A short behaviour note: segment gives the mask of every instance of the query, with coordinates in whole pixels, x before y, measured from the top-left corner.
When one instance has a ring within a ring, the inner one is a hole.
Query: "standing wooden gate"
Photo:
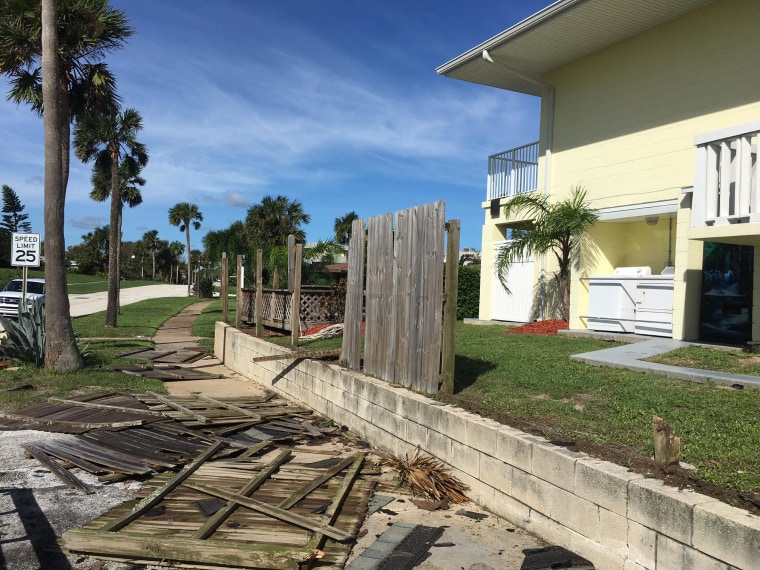
[[[391,213],[370,218],[367,225],[362,219],[354,222],[349,250],[349,263],[343,362],[354,369],[359,336],[356,329],[360,326],[364,259],[364,234],[367,227],[366,298],[365,304],[366,326],[364,349],[364,373],[426,393],[437,392],[440,378],[444,257],[445,202],[439,201],[397,212],[395,228]],[[456,287],[447,302],[456,306]],[[458,233],[454,251],[458,252]]]

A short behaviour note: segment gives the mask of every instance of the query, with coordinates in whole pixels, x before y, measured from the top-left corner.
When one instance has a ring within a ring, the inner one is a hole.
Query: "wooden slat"
[[[292,456],[292,449],[284,449],[280,453],[268,466],[246,484],[239,492],[240,496],[248,497],[254,492],[287,460]],[[218,511],[197,531],[193,534],[193,538],[198,539],[206,539],[237,509],[238,503],[234,501],[228,501],[227,505]]]
[[[340,355],[342,349],[327,349],[329,350],[315,351],[298,351],[251,358],[251,362],[260,362],[282,360],[292,360],[310,358],[320,358]]]
[[[185,486],[212,496],[234,501],[245,507],[267,515],[279,520],[316,532],[323,534],[338,541],[344,541],[354,538],[352,534],[331,526],[323,524],[315,519],[293,513],[275,506],[215,487],[186,483]]]
[[[380,378],[384,377],[386,362],[392,361],[394,356],[392,350],[395,346],[390,342],[393,307],[392,293],[393,289],[393,217],[390,213],[370,218],[368,223],[366,307],[366,319],[364,369],[367,374]]]
[[[240,407],[233,404],[205,396],[195,393],[193,397],[215,405],[235,412],[244,416],[253,418],[258,420],[262,417],[257,413]]]
[[[132,414],[137,414],[154,416],[166,418],[168,417],[164,412],[149,410],[111,405],[83,401],[63,399],[54,397],[51,397],[47,400],[54,402],[79,407],[114,411]]]
[[[361,342],[362,334],[361,327],[363,316],[364,280],[365,220],[359,219],[352,222],[351,236],[349,242],[347,286],[345,308],[343,337],[341,357],[341,364],[351,369],[359,370],[361,365]]]
[[[71,463],[92,473],[101,473],[108,470],[131,475],[145,475],[153,471],[150,467],[130,456],[100,447],[81,440],[73,441],[40,441],[35,444],[49,454]]]
[[[93,490],[86,484],[69,471],[61,466],[45,452],[34,444],[28,443],[21,446],[28,451],[32,456],[44,465],[65,484],[71,488],[78,489],[87,494],[92,494]]]
[[[417,358],[415,364],[415,374],[412,384],[414,390],[428,394],[437,393],[440,373],[444,257],[445,208],[443,201],[423,205],[424,224],[423,233],[424,248],[418,248],[422,257],[417,264],[423,268],[420,282],[420,302],[418,306],[419,314],[416,320],[417,348]],[[458,251],[449,258],[452,264],[458,265]]]
[[[217,565],[222,567],[245,568],[256,568],[278,570],[300,570],[302,564],[314,558],[316,551],[312,549],[266,545],[247,542],[237,542],[205,540],[201,541],[190,539],[135,535],[122,532],[118,533],[104,533],[96,530],[74,529],[64,533],[63,540],[67,549],[73,552],[85,552],[97,558],[99,552],[108,557],[119,556],[131,562],[138,557],[150,561],[170,561]]]
[[[393,286],[393,295],[395,310],[391,315],[393,327],[391,341],[394,346],[394,358],[387,363],[383,379],[400,384],[407,387],[411,386],[409,370],[412,355],[416,355],[416,335],[410,335],[410,322],[413,304],[418,302],[413,290],[413,254],[412,239],[417,229],[417,220],[418,212],[416,208],[400,211],[396,214],[396,226],[394,247]]]
[[[201,414],[195,412],[184,406],[183,406],[172,400],[152,392],[147,392],[148,394],[164,404],[193,418],[203,424],[206,424],[210,422],[209,418]]]
[[[349,457],[339,463],[314,479],[293,493],[284,501],[277,506],[283,509],[289,509],[310,493],[350,465],[355,461],[355,457]]]
[[[362,467],[365,458],[365,454],[358,454],[353,459],[351,467],[345,476],[340,488],[338,489],[326,511],[327,520],[327,524],[333,525],[337,519],[341,507]],[[312,546],[316,548],[323,547],[325,535],[316,532],[307,546]]]
[[[128,427],[139,426],[144,424],[144,420],[140,420],[113,422],[98,422],[94,423],[49,419],[26,416],[0,411],[0,418],[28,423],[35,423],[47,425],[57,425],[65,427],[88,429],[118,429]]]
[[[224,445],[224,441],[217,441],[191,463],[187,465],[173,478],[163,487],[159,489],[141,501],[128,513],[105,525],[101,530],[107,532],[114,532],[124,527],[139,517],[145,512],[157,504],[170,492],[181,484],[207,460],[211,457]]]

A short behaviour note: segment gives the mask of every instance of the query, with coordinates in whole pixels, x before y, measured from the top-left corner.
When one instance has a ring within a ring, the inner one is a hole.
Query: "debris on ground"
[[[444,466],[442,462],[430,456],[423,455],[418,448],[413,453],[411,457],[407,454],[404,460],[400,460],[387,455],[381,454],[381,464],[389,466],[398,472],[400,486],[408,487],[413,493],[429,497],[437,501],[446,500],[452,503],[461,503],[469,500],[466,493],[470,488],[450,474],[450,469]]]

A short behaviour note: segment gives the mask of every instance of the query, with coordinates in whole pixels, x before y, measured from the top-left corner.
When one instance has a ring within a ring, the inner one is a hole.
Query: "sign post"
[[[22,267],[22,294],[19,306],[26,302],[28,271],[28,267],[40,267],[40,244],[41,246],[40,234],[28,233],[19,233],[13,232],[11,235],[11,265],[14,267]]]

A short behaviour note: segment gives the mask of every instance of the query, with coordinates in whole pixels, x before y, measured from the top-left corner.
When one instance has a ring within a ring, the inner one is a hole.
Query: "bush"
[[[195,292],[198,297],[203,298],[213,298],[214,284],[214,279],[209,276],[205,276],[200,278],[196,284]]]
[[[457,306],[457,319],[461,320],[465,318],[477,318],[479,311],[480,277],[481,266],[459,266],[458,279]]]
[[[32,303],[28,307],[22,298],[20,305],[18,320],[0,316],[0,324],[6,332],[6,337],[0,345],[0,353],[4,357],[9,359],[32,363],[39,368],[44,364],[45,346],[45,326],[44,309],[40,303]]]

